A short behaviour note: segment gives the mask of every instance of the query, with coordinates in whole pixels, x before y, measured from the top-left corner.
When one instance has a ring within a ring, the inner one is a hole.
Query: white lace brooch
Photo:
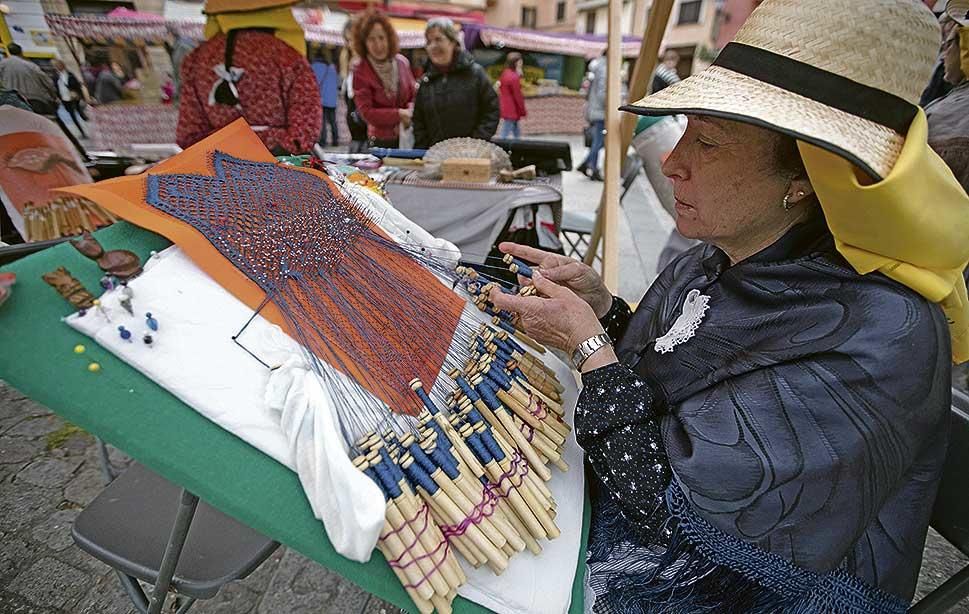
[[[656,339],[654,348],[657,353],[671,353],[676,346],[686,342],[694,336],[708,309],[710,297],[701,294],[699,289],[693,289],[687,295],[684,301],[681,313],[677,318],[667,333],[661,337]]]

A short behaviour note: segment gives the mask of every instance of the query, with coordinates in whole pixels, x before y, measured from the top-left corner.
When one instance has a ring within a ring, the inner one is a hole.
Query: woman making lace
[[[537,265],[532,280],[539,296],[523,297],[492,290],[495,306],[515,313],[527,334],[570,353],[584,385],[576,410],[575,431],[588,460],[594,513],[588,547],[587,610],[595,612],[905,612],[914,592],[927,526],[946,450],[951,362],[969,359],[966,289],[961,274],[968,260],[969,198],[927,144],[925,115],[914,103],[932,70],[939,33],[935,18],[922,3],[867,0],[848,8],[835,0],[765,0],[709,69],[623,109],[649,115],[687,113],[688,129],[663,166],[674,185],[679,232],[704,242],[673,261],[651,286],[635,312],[607,290],[595,272],[577,261],[511,243],[500,249]],[[857,40],[870,40],[878,53],[856,55]]]

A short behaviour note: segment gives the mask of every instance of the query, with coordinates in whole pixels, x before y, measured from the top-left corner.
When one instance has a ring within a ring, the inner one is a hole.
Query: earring
[[[791,195],[789,194],[785,194],[784,196],[782,205],[785,211],[789,211],[791,209],[793,205],[789,202]]]

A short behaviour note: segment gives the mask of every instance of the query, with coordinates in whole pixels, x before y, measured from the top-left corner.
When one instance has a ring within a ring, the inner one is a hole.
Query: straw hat
[[[965,26],[969,25],[969,0],[949,0],[945,4],[945,12],[961,26],[965,27]]]
[[[907,129],[915,115],[920,94],[931,75],[940,44],[940,31],[936,18],[922,2],[908,0],[765,0],[750,16],[731,43],[727,44],[711,67],[622,109],[642,115],[692,114],[713,116],[747,122],[785,133],[841,155],[878,180],[888,175],[901,151]]]
[[[206,0],[203,12],[208,15],[212,15],[225,13],[246,12],[290,5],[294,4],[299,0]]]

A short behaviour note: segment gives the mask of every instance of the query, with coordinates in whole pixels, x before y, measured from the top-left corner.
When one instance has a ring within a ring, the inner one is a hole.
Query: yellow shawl
[[[305,35],[299,24],[294,17],[290,6],[278,7],[248,11],[221,13],[207,16],[204,34],[206,41],[221,33],[227,33],[231,30],[249,28],[271,28],[275,30],[275,36],[289,45],[305,57],[306,53]]]
[[[890,174],[879,182],[867,186],[859,183],[854,166],[842,157],[804,142],[798,142],[799,149],[839,251],[859,274],[877,271],[914,290],[929,300],[940,304],[949,322],[953,360],[956,364],[969,360],[969,298],[962,274],[969,261],[969,198],[944,162],[927,144],[927,120],[921,108],[907,133],[903,149]]]

